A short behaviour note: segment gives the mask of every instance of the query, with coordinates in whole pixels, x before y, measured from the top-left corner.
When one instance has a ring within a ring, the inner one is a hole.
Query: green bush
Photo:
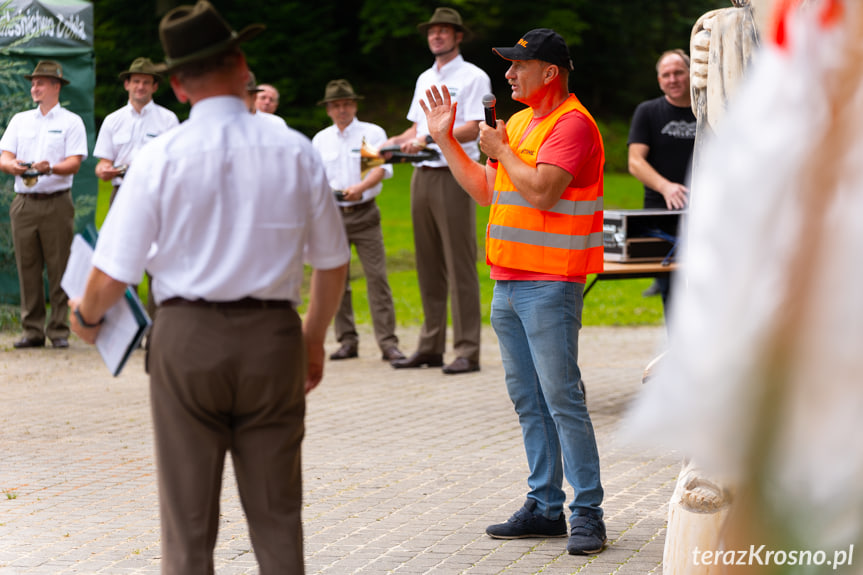
[[[599,127],[603,140],[606,158],[605,169],[605,173],[628,173],[628,157],[627,142],[629,127],[629,121],[620,119],[612,119],[605,121],[597,119],[597,123]]]

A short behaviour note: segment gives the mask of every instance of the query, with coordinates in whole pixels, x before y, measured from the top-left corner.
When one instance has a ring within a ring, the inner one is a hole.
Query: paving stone
[[[370,329],[362,330],[359,359],[326,363],[324,382],[308,398],[304,454],[304,524],[307,574],[525,574],[660,574],[667,505],[680,466],[677,455],[634,452],[618,444],[619,425],[630,402],[639,394],[642,369],[664,344],[664,328],[587,328],[581,331],[580,360],[601,455],[609,547],[597,557],[568,556],[564,538],[506,541],[486,537],[485,526],[506,520],[525,500],[527,470],[518,422],[505,391],[496,338],[490,328],[484,328],[480,372],[447,377],[437,369],[395,370],[380,360]],[[18,334],[0,335],[0,391],[6,399],[0,408],[0,575],[87,573],[92,575],[159,574],[160,534],[147,378],[143,371],[143,352],[136,352],[119,378],[110,377],[94,349],[73,338],[69,350],[13,350],[11,344]],[[216,573],[233,575],[258,573],[229,458],[225,466],[219,536],[215,553]],[[399,331],[403,342],[416,341],[415,328]]]

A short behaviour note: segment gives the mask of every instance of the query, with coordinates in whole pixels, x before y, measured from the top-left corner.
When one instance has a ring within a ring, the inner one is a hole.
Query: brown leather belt
[[[190,300],[177,297],[173,297],[161,302],[159,306],[176,307],[183,306],[216,309],[277,309],[294,308],[293,302],[289,300],[265,300],[249,297],[238,300],[228,301],[212,301],[200,299],[194,300]]]
[[[53,198],[69,192],[71,191],[68,187],[67,189],[51,192],[40,193],[38,192],[20,193],[28,198],[40,200],[44,200]]]
[[[366,202],[351,205],[347,206],[340,206],[341,212],[344,214],[348,214],[365,210],[369,208],[375,203],[373,199]]]
[[[429,166],[423,165],[418,167],[422,170],[444,170],[448,171],[451,169],[447,166]]]

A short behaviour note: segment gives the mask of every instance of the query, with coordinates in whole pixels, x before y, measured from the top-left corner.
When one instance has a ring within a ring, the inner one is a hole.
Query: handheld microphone
[[[485,121],[487,125],[492,128],[496,128],[496,114],[495,109],[496,99],[493,94],[485,94],[482,99],[482,104],[485,110]]]
[[[493,94],[490,93],[483,96],[482,100],[485,116],[485,123],[490,127],[494,129],[496,128],[496,114],[495,109],[496,99]],[[498,161],[493,158],[489,158],[490,161],[495,162]]]

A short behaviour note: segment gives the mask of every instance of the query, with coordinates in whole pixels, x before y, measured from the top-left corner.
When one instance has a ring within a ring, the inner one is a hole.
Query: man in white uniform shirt
[[[127,71],[118,74],[129,96],[128,103],[123,107],[109,114],[102,123],[95,145],[93,155],[100,159],[95,168],[95,175],[103,181],[111,181],[112,187],[109,205],[113,204],[127,169],[140,149],[150,141],[179,124],[177,114],[153,102],[153,96],[158,89],[161,80],[160,69],[149,58],[139,57],[134,60]],[[151,292],[147,301],[147,311],[151,317],[155,317],[156,307]],[[148,280],[152,285],[152,277],[147,273]]]
[[[95,169],[96,176],[105,181],[111,181],[113,186],[110,203],[113,203],[126,170],[141,147],[156,137],[179,124],[177,116],[171,111],[153,102],[153,96],[158,89],[161,78],[158,68],[149,58],[139,57],[134,60],[128,70],[120,73],[119,77],[124,83],[124,89],[129,93],[129,99],[126,105],[108,115],[102,123],[94,148],[93,155],[99,159]]]
[[[96,177],[113,184],[114,188],[111,192],[111,204],[113,204],[124,175],[141,146],[180,123],[176,114],[153,101],[153,96],[159,88],[160,76],[156,65],[147,58],[135,58],[128,70],[119,74],[124,87],[129,94],[129,102],[123,107],[108,114],[102,124],[92,154],[100,160],[96,165]]]
[[[392,166],[388,164],[372,168],[362,178],[359,152],[363,141],[374,147],[380,146],[386,139],[385,131],[377,125],[361,121],[356,117],[358,96],[347,80],[339,79],[327,83],[324,99],[317,104],[324,105],[334,124],[315,134],[311,142],[322,157],[330,185],[336,192],[349,243],[355,247],[366,277],[368,298],[376,340],[385,362],[405,358],[398,348],[398,339],[395,333],[395,313],[391,290],[387,278],[385,252],[381,227],[381,214],[374,198],[381,193],[383,179],[392,177]],[[359,338],[354,320],[350,282],[348,277],[340,308],[335,317],[335,331],[340,348],[330,356],[331,361],[358,357]]]
[[[446,341],[448,293],[452,312],[454,361],[442,368],[447,375],[479,371],[481,317],[477,257],[475,204],[451,174],[445,158],[417,163],[411,181],[411,207],[418,281],[425,315],[417,350],[411,357],[391,363],[396,368],[442,367]],[[438,8],[429,21],[417,25],[426,38],[436,63],[418,78],[407,119],[414,123],[404,132],[386,143],[399,145],[404,153],[415,154],[431,143],[425,117],[419,103],[431,86],[445,84],[458,105],[453,132],[457,140],[472,159],[479,160],[478,138],[480,121],[484,119],[483,96],[491,92],[491,81],[485,72],[464,60],[460,53],[460,43],[471,34],[453,8]]]
[[[219,521],[219,501],[225,453],[230,452],[260,574],[303,573],[300,446],[304,431],[305,393],[317,386],[323,375],[325,334],[341,298],[350,254],[341,221],[320,160],[306,137],[251,115],[245,102],[248,67],[239,45],[264,29],[259,23],[236,33],[206,0],[195,5],[175,7],[160,22],[160,34],[173,89],[180,101],[192,103],[189,120],[142,149],[124,179],[123,188],[102,227],[87,288],[81,299],[71,301],[73,330],[85,341],[94,342],[105,313],[147,266],[154,276],[153,292],[160,309],[151,333],[148,360],[162,523],[162,574],[211,574]],[[297,315],[304,262],[313,268],[309,301],[304,321]],[[159,251],[147,257],[153,242]]]
[[[46,334],[54,348],[67,348],[69,331],[67,297],[60,284],[68,260],[74,231],[74,204],[70,193],[73,180],[88,152],[85,126],[81,118],[59,105],[61,87],[70,83],[63,76],[62,66],[54,61],[46,60],[38,63],[32,75],[25,76],[31,83],[31,96],[37,108],[14,115],[0,140],[0,170],[15,177],[14,189],[16,194],[10,206],[10,219],[20,290],[23,337],[12,344],[17,348],[44,347]],[[47,273],[51,311],[47,326],[43,279],[43,268]]]

